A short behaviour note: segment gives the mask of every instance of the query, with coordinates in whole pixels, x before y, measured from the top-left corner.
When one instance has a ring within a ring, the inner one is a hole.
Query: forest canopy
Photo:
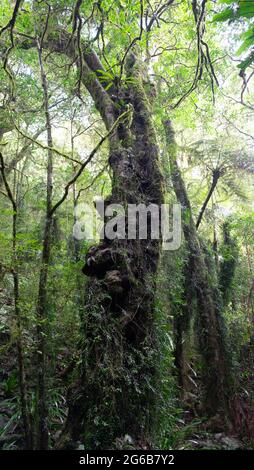
[[[253,175],[254,171],[254,0],[2,0],[0,7],[0,301],[0,449],[27,449],[252,449],[254,440],[253,375],[254,343],[254,241]],[[164,239],[162,209],[166,208],[170,234]],[[131,218],[126,216],[138,205],[140,212]]]

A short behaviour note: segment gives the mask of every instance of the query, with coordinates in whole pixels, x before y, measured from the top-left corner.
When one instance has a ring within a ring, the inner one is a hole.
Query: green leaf
[[[245,40],[239,48],[236,53],[238,55],[240,55],[245,51],[251,46],[254,45],[254,35],[250,37]]]
[[[218,3],[219,4],[235,4],[236,2],[236,0],[219,0]]]
[[[235,12],[231,7],[227,8],[221,12],[217,14],[214,15],[213,20],[213,21],[217,22],[222,21],[226,21],[230,19],[234,19],[237,18],[237,12]]]
[[[237,11],[238,16],[241,17],[241,16],[245,17],[250,18],[254,16],[254,3],[252,0],[250,1],[246,0],[242,0],[239,4],[240,5],[238,10]]]
[[[111,82],[114,78],[114,75],[113,77],[112,73],[104,71],[104,70],[99,69],[96,71],[100,73],[100,78],[104,80],[106,79],[107,80],[111,80]]]
[[[217,22],[220,21],[235,20],[241,18],[241,17],[250,18],[254,17],[254,2],[245,0],[239,2],[238,7],[234,8],[230,6],[225,9],[221,12],[217,14],[214,15],[213,20],[213,21]],[[234,6],[234,4],[236,2],[232,2]]]
[[[251,65],[254,61],[254,50],[247,58],[238,65],[238,69],[239,68],[242,70],[244,70]]]
[[[8,216],[13,215],[11,216],[15,215],[16,212],[11,209],[1,209],[1,213],[2,215],[6,215]]]

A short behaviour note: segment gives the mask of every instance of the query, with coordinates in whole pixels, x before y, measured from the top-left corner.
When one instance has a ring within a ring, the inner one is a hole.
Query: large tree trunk
[[[160,240],[113,240],[104,239],[99,245],[90,249],[83,272],[91,278],[87,289],[85,306],[82,321],[82,368],[79,381],[70,393],[68,419],[58,447],[73,445],[76,440],[84,442],[86,446],[103,448],[114,445],[115,440],[129,434],[136,441],[146,436],[152,421],[154,398],[153,384],[156,367],[156,343],[154,321],[154,307],[155,279],[160,253]],[[132,105],[134,111],[131,127],[120,125],[117,134],[111,140],[109,162],[113,172],[113,181],[112,192],[106,203],[119,203],[125,206],[129,203],[159,204],[163,203],[162,178],[158,163],[158,150],[150,113],[149,104],[142,85],[142,79],[136,59],[132,55],[127,73],[136,79],[134,84],[119,93],[119,98]]]
[[[219,293],[217,287],[213,285],[206,261],[204,252],[200,244],[192,214],[190,203],[178,163],[176,158],[177,148],[171,121],[165,121],[164,125],[166,133],[167,143],[170,159],[171,173],[174,190],[178,201],[182,205],[183,223],[183,230],[189,253],[189,262],[187,274],[191,278],[197,301],[198,321],[199,328],[198,335],[199,347],[201,355],[203,359],[203,380],[205,388],[205,394],[204,401],[205,409],[208,415],[214,415],[218,412],[227,410],[227,402],[229,387],[229,375],[228,360],[225,345],[225,331],[221,311],[221,304],[219,300]],[[184,325],[188,324],[187,318]]]

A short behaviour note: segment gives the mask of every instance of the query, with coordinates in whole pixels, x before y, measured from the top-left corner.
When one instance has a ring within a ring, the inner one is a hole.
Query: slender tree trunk
[[[217,271],[218,272],[219,267],[219,263],[218,246],[218,240],[217,236],[216,223],[214,219],[213,236],[213,243],[212,247],[214,255],[215,263]]]
[[[12,270],[13,282],[14,304],[15,317],[17,332],[17,340],[18,370],[20,394],[21,406],[21,412],[24,431],[26,447],[26,449],[32,449],[33,444],[30,415],[28,406],[28,402],[26,378],[24,355],[24,350],[22,332],[21,313],[19,303],[20,303],[19,284],[18,264],[17,253],[17,215],[18,207],[12,191],[6,178],[4,163],[4,161],[1,153],[0,156],[1,174],[6,191],[13,208],[12,229]]]
[[[187,359],[191,333],[190,329],[191,323],[191,319],[193,315],[193,302],[195,295],[191,279],[192,275],[191,262],[190,258],[188,257],[185,264],[183,272],[183,281],[184,283],[182,297],[183,304],[181,308],[176,311],[174,315],[174,344],[175,342],[174,357],[178,380],[183,399],[187,398],[191,383],[190,385],[188,362],[189,358]]]
[[[27,392],[26,377],[24,357],[24,352],[22,335],[21,314],[19,306],[19,277],[14,264],[13,278],[14,286],[14,295],[15,315],[17,327],[17,349],[18,353],[19,375],[19,382],[21,402],[21,408],[23,425],[25,437],[26,447],[28,449],[33,449],[33,442],[32,429],[30,415],[28,407],[28,399]]]
[[[116,439],[128,434],[136,441],[147,435],[151,426],[155,398],[153,384],[155,378],[157,353],[154,322],[154,297],[156,272],[159,260],[160,240],[122,240],[118,239],[112,240],[105,238],[99,245],[90,249],[83,272],[91,278],[87,289],[85,306],[82,319],[82,365],[79,382],[71,390],[69,400],[69,414],[65,428],[59,443],[59,447],[75,446],[75,441],[80,440],[89,448],[105,448],[114,446]],[[163,200],[162,179],[158,163],[158,151],[153,126],[151,122],[149,104],[143,89],[142,80],[136,60],[133,56],[127,73],[135,78],[135,83],[126,90],[120,90],[120,99],[133,105],[134,113],[131,125],[120,125],[111,142],[109,162],[113,172],[112,193],[105,203],[119,203],[125,206],[129,203],[136,204],[142,202],[148,205],[152,203],[161,204]]]
[[[46,213],[41,261],[41,266],[39,280],[39,284],[37,308],[37,330],[38,352],[37,362],[38,368],[37,374],[38,384],[38,392],[37,415],[38,420],[37,433],[37,448],[43,450],[48,449],[48,438],[47,417],[48,413],[47,402],[46,377],[47,357],[46,349],[47,325],[48,318],[47,315],[47,290],[48,268],[50,259],[51,245],[51,238],[52,218],[51,214],[52,204],[53,180],[53,157],[51,148],[53,147],[52,131],[51,126],[49,110],[47,77],[44,70],[41,45],[38,41],[38,54],[44,100],[44,106],[47,134],[47,144],[49,148],[48,152],[47,167],[47,184],[46,207]]]
[[[167,143],[170,159],[171,172],[173,185],[178,202],[181,204],[183,213],[183,229],[185,238],[189,252],[189,259],[190,273],[196,294],[199,326],[198,336],[200,352],[204,362],[203,367],[203,378],[205,389],[204,403],[206,412],[210,415],[214,415],[218,412],[227,410],[227,401],[229,389],[229,364],[225,346],[225,332],[218,299],[218,293],[217,288],[217,300],[215,294],[215,288],[211,283],[209,276],[209,271],[206,264],[204,254],[199,241],[194,221],[193,221],[191,208],[187,193],[176,158],[177,149],[171,121],[165,121],[164,125],[166,133]]]

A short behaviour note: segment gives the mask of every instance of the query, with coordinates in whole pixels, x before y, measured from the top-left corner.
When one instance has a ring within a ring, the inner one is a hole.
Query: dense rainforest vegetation
[[[1,0],[0,13],[0,215],[0,449],[252,449],[254,440],[254,239],[253,175],[254,171],[254,0]],[[134,218],[138,229],[135,236],[119,236],[133,224],[121,211],[132,206],[166,207],[172,241],[165,243],[159,218],[157,238],[152,235],[152,211]],[[92,237],[88,236],[89,226],[96,220],[101,229]],[[147,223],[147,238],[137,235]]]

